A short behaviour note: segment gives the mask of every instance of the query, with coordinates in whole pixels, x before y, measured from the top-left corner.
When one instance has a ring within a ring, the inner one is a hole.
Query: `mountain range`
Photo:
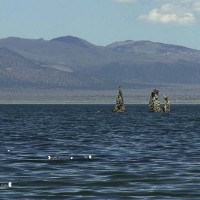
[[[0,39],[0,80],[1,88],[32,88],[37,89],[54,88],[92,90],[98,90],[113,89],[120,85],[126,88],[150,88],[160,86],[166,86],[176,84],[200,85],[200,51],[180,46],[148,41],[131,41],[133,40],[120,41],[104,46],[98,46],[77,37],[69,36],[53,38],[52,40],[36,39],[28,39],[12,37]]]

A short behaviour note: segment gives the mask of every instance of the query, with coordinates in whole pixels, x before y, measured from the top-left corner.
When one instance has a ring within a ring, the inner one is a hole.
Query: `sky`
[[[136,41],[141,40],[148,40],[156,42],[179,45],[200,50],[200,0],[0,0],[0,38],[15,37],[34,39],[42,38],[47,40],[62,36],[70,35],[84,39],[96,45],[104,46],[117,41],[132,40]]]

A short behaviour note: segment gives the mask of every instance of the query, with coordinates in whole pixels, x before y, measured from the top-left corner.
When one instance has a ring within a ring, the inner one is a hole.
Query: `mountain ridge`
[[[38,39],[28,39],[12,37],[0,39],[0,82],[6,87],[5,77],[13,78],[16,88],[19,82],[20,87],[23,87],[24,80],[30,87],[40,88],[63,87],[67,89],[109,89],[119,85],[123,85],[128,88],[152,87],[152,85],[189,84],[200,84],[199,75],[200,77],[200,51],[193,49],[181,46],[148,41],[147,40],[139,41],[128,40],[115,42],[105,46],[97,46],[87,41],[77,37],[69,36],[62,36],[50,40]],[[9,65],[16,68],[15,73],[4,68]],[[6,55],[4,51],[11,57],[5,61]],[[7,84],[8,88],[13,87],[11,83]],[[24,62],[19,58],[24,59]]]

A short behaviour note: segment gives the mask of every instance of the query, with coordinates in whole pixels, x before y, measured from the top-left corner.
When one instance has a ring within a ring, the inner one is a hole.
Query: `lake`
[[[114,105],[0,105],[0,134],[1,140],[0,145],[0,183],[12,182],[13,186],[9,188],[0,188],[0,194],[1,200],[50,199],[54,200],[65,199],[144,199],[200,199],[200,105],[172,105],[170,113],[148,113],[148,105],[126,105],[127,113],[115,113],[109,112]],[[47,155],[58,156],[58,160],[49,160]],[[92,155],[92,159],[84,159],[87,155]]]

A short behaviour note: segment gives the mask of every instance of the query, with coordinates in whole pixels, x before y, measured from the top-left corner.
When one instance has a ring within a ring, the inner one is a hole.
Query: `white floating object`
[[[9,183],[0,183],[0,188],[4,189],[9,188],[13,187],[12,186],[12,182],[7,182]]]
[[[73,157],[72,155],[70,158],[71,160],[75,158]]]
[[[84,159],[92,159],[92,156],[90,155],[86,155],[88,156],[84,156]]]
[[[58,160],[58,156],[50,156],[49,154],[48,159],[51,160]]]

